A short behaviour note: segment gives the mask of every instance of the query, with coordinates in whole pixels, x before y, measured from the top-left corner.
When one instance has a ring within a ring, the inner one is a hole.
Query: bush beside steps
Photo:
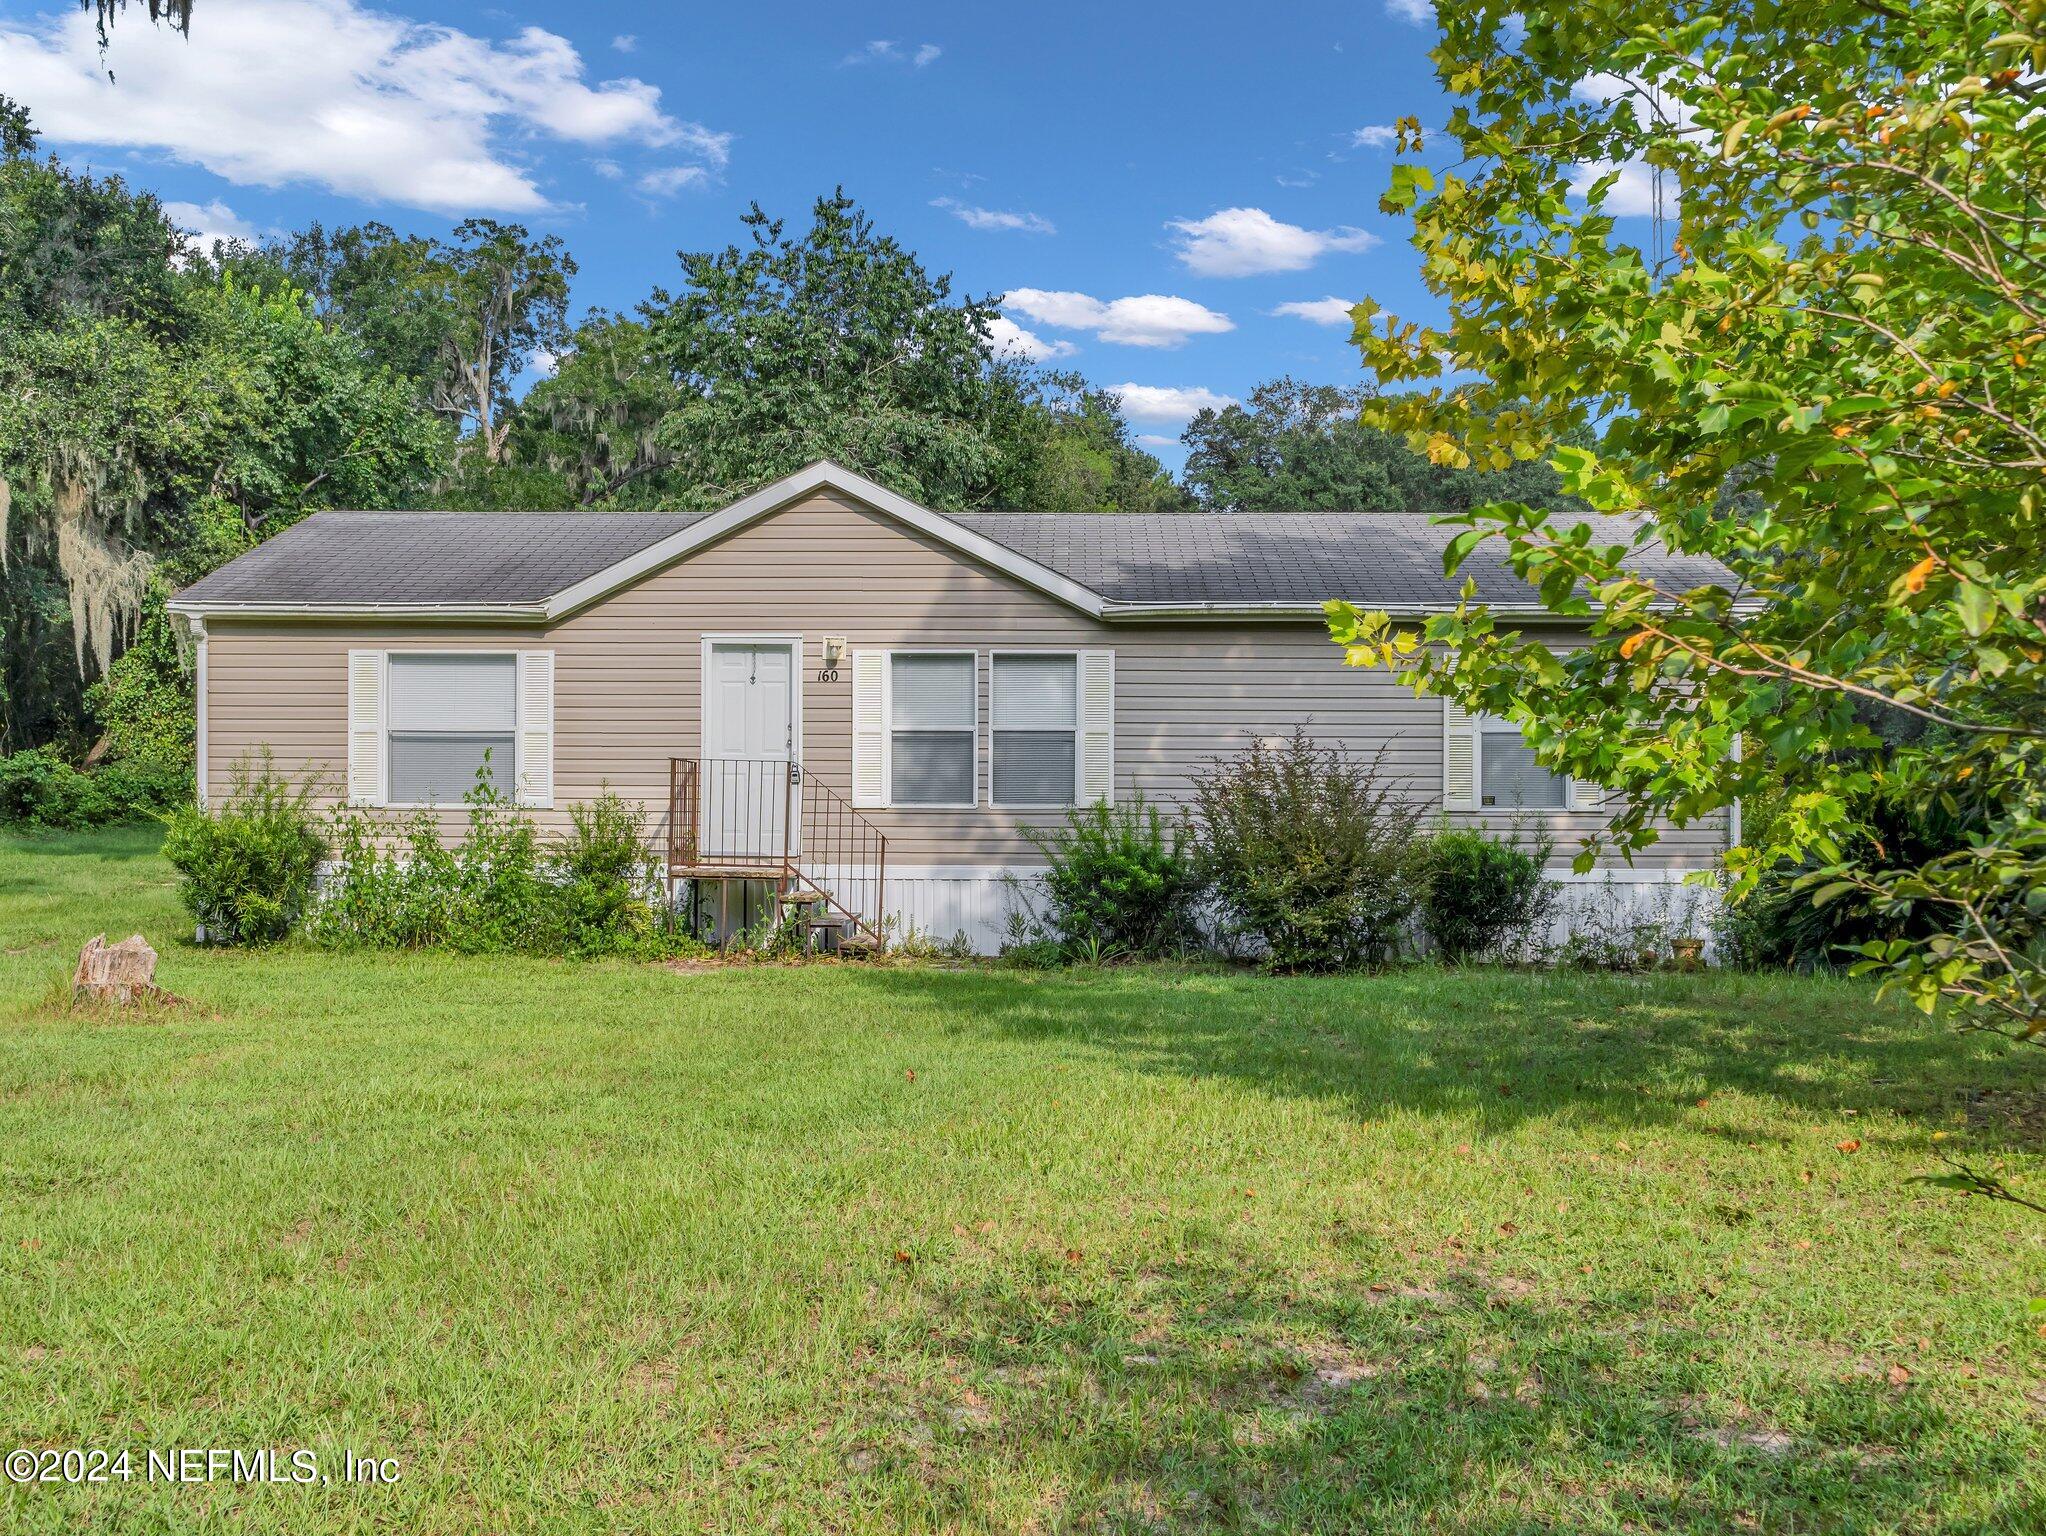
[[[465,800],[469,825],[459,845],[444,846],[433,813],[422,811],[399,823],[344,804],[323,817],[311,805],[319,785],[290,786],[265,752],[235,764],[231,792],[216,809],[185,806],[172,815],[164,852],[180,875],[179,896],[212,943],[272,944],[296,933],[311,943],[334,949],[449,949],[461,952],[583,956],[615,954],[653,957],[699,952],[701,946],[677,932],[662,901],[656,861],[646,842],[644,810],[604,787],[599,797],[570,809],[571,829],[558,841],[544,843],[529,817],[496,789],[487,756]],[[319,871],[331,855],[338,866],[321,893]]]

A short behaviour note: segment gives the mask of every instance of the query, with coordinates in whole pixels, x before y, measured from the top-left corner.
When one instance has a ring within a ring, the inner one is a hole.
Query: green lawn
[[[2024,1298],[2046,1290],[2046,1218],[1906,1187],[1947,1147],[2041,1176],[2042,1062],[1954,1036],[1840,983],[1731,977],[1630,979],[1429,973],[1329,982],[1141,970],[1057,975],[829,966],[677,972],[629,964],[196,952],[148,834],[0,841],[0,1448],[221,1446],[397,1456],[397,1485],[33,1487],[0,1493],[7,1530],[284,1531],[2038,1531],[2046,1528],[2046,1350]],[[147,933],[187,1008],[131,1019],[67,1011],[61,983],[84,937]]]

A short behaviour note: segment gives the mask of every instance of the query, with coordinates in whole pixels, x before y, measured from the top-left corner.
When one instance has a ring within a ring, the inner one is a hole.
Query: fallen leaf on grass
[[[1852,1154],[1859,1151],[1863,1142],[1858,1138],[1849,1138],[1836,1143],[1836,1150],[1844,1154]]]

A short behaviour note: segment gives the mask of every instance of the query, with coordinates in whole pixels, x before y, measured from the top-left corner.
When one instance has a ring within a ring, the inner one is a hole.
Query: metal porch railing
[[[847,798],[795,763],[776,758],[670,758],[667,869],[671,878],[767,881],[773,886],[776,908],[821,903],[860,940],[877,948],[882,945],[887,838],[854,810]]]

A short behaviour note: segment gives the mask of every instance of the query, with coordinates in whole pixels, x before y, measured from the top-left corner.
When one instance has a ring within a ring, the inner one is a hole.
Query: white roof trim
[[[545,618],[557,619],[819,490],[835,490],[863,502],[910,527],[1059,600],[1092,617],[1100,617],[1106,604],[1100,595],[1065,576],[835,463],[822,460],[767,486],[719,512],[706,517],[552,596],[545,604]]]
[[[173,598],[165,605],[168,612],[197,621],[207,617],[244,618],[380,619],[450,622],[540,622],[547,617],[544,603],[505,603],[428,604],[416,603],[287,603],[272,601],[213,601]]]

